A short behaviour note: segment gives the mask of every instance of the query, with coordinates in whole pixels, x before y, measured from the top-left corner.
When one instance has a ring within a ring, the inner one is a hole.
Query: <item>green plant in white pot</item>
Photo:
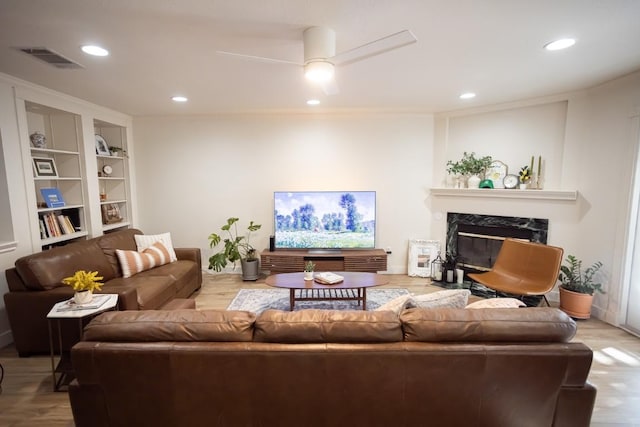
[[[304,280],[313,280],[314,276],[315,264],[310,260],[305,263],[304,272]]]
[[[232,217],[227,219],[227,223],[220,228],[229,236],[223,239],[221,235],[215,233],[209,234],[210,247],[212,248],[223,242],[223,249],[209,258],[209,268],[219,272],[226,267],[228,263],[232,263],[235,270],[236,263],[240,260],[242,268],[242,276],[243,280],[257,280],[259,276],[259,261],[256,255],[256,250],[250,243],[250,239],[251,233],[260,229],[262,226],[251,221],[248,226],[246,235],[238,235],[237,224],[240,218]]]
[[[571,316],[580,319],[586,319],[590,317],[594,293],[598,292],[604,294],[602,284],[594,281],[596,275],[603,265],[600,261],[594,263],[589,267],[583,270],[582,267],[582,261],[572,255],[568,255],[565,261],[565,264],[561,266],[559,276],[561,284],[559,288],[560,298],[560,308]]]
[[[485,175],[487,169],[490,167],[493,161],[492,156],[476,157],[475,152],[469,153],[465,151],[462,158],[458,161],[454,162],[450,160],[447,163],[447,171],[449,174],[465,176],[469,178],[474,177],[468,185],[469,188],[478,188],[478,185]]]

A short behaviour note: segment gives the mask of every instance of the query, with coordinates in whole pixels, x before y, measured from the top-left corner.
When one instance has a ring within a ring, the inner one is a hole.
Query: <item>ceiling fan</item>
[[[416,37],[408,30],[400,31],[343,52],[336,54],[336,37],[335,32],[332,28],[315,26],[308,28],[303,32],[304,58],[303,63],[291,61],[217,50],[218,54],[256,61],[289,64],[304,67],[305,77],[310,80],[319,83],[326,95],[338,94],[338,88],[334,76],[335,66],[348,64],[390,51],[417,42]]]

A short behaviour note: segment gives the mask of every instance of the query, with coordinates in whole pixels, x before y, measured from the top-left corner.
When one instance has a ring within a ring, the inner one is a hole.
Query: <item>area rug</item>
[[[258,314],[268,309],[275,309],[287,311],[290,309],[289,296],[289,289],[241,289],[228,306],[226,310],[241,310],[250,311]],[[409,293],[407,289],[391,288],[383,289],[367,289],[367,311],[374,310],[394,298]],[[362,308],[354,301],[341,301],[296,301],[294,311],[306,309],[324,309],[357,310]]]

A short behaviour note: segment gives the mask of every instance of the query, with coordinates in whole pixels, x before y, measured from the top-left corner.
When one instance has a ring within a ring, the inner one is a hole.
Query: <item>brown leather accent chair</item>
[[[563,256],[563,249],[558,247],[543,244],[512,239],[505,239],[491,270],[484,273],[472,273],[467,275],[473,280],[495,291],[521,296],[542,296],[549,307],[545,294],[555,287]]]

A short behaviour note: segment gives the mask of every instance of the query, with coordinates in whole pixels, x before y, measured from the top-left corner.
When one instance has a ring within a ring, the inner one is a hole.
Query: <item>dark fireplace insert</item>
[[[501,216],[458,213],[447,213],[447,230],[446,251],[449,256],[456,260],[458,266],[467,272],[480,272],[490,270],[494,262],[505,238],[514,238],[547,244],[548,219]]]

